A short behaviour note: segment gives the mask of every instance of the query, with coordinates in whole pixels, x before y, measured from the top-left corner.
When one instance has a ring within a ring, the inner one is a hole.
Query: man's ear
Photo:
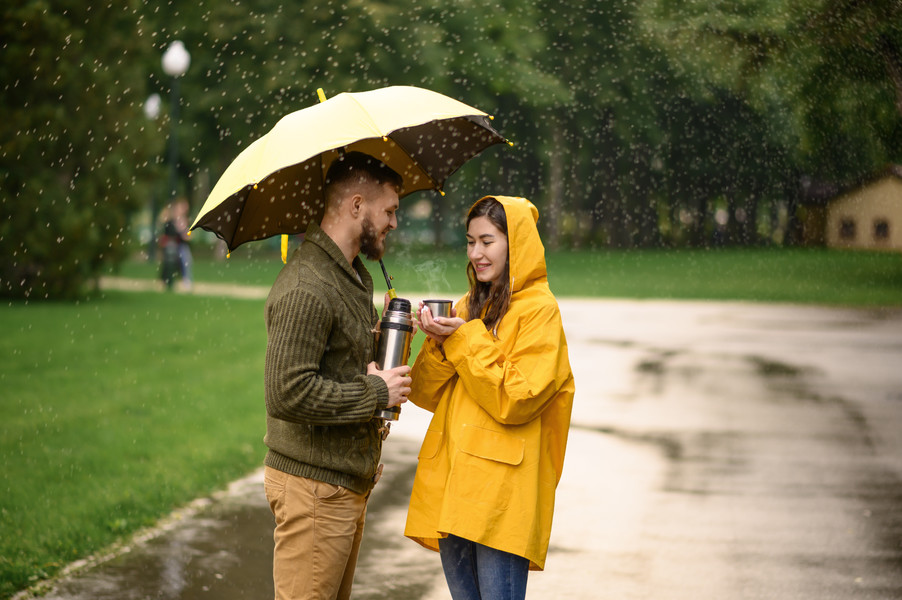
[[[352,215],[356,218],[360,213],[364,200],[361,194],[357,193],[350,198],[350,202],[349,206]]]

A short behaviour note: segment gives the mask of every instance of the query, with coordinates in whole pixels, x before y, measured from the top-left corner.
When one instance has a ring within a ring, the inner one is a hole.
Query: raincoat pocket
[[[499,432],[464,423],[459,444],[461,451],[474,456],[512,465],[518,465],[523,461],[526,443],[524,439]]]
[[[426,433],[424,440],[418,455],[418,459],[430,459],[435,457],[441,445],[443,436],[443,432],[429,429]]]

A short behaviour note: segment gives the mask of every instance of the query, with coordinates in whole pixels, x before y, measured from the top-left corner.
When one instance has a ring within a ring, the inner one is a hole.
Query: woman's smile
[[[508,257],[508,243],[507,236],[500,230],[484,215],[471,220],[467,232],[467,253],[477,278],[481,282],[492,282],[502,276]]]

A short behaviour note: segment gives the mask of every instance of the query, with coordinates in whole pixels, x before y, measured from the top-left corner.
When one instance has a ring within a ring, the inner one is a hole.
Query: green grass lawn
[[[261,465],[264,452],[263,364],[265,347],[262,300],[240,300],[176,294],[110,292],[76,303],[7,302],[0,309],[0,353],[5,359],[0,365],[0,456],[3,462],[0,499],[0,597],[5,597],[73,561],[98,550]],[[715,251],[574,252],[548,254],[550,282],[558,296],[745,300],[869,306],[902,306],[902,255],[818,250],[727,250]],[[446,295],[466,290],[463,250],[441,253],[392,252],[384,260],[402,297],[405,290]],[[269,286],[282,266],[276,254],[238,251],[229,261],[197,260],[197,280]],[[158,269],[152,264],[136,262],[123,265],[120,276],[154,278]],[[378,289],[384,289],[378,264],[370,267]],[[415,337],[414,355],[423,337]]]
[[[262,374],[265,347],[262,302],[147,293],[111,293],[79,304],[36,303],[4,305],[0,311],[0,354],[5,358],[0,371],[0,456],[3,462],[0,499],[0,598],[53,573],[68,562],[92,553],[199,496],[203,496],[262,464],[264,421]]]
[[[639,251],[567,251],[548,253],[547,261],[552,290],[560,297],[600,297],[735,300],[869,306],[881,305],[902,306],[902,254],[818,249],[645,250]],[[415,252],[408,249],[390,250],[384,261],[400,296],[405,290],[438,293],[461,293],[467,289],[465,252],[462,247],[459,251]],[[225,261],[197,260],[195,267],[197,280],[269,286],[283,265],[275,253],[242,248]],[[158,267],[147,263],[129,262],[118,273],[126,277],[154,278]],[[377,263],[366,263],[379,291],[386,288]]]
[[[902,306],[902,254],[811,249],[731,249],[726,250],[554,253],[547,258],[550,284],[559,296],[725,300],[861,306]]]

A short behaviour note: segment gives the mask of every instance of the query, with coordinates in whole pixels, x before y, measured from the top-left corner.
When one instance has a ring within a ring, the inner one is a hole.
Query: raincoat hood
[[[502,204],[507,219],[510,272],[510,292],[515,293],[536,282],[547,280],[547,274],[544,250],[537,227],[539,215],[537,208],[528,200],[521,197],[499,196],[485,196],[475,203],[474,206],[487,198],[493,198]]]

